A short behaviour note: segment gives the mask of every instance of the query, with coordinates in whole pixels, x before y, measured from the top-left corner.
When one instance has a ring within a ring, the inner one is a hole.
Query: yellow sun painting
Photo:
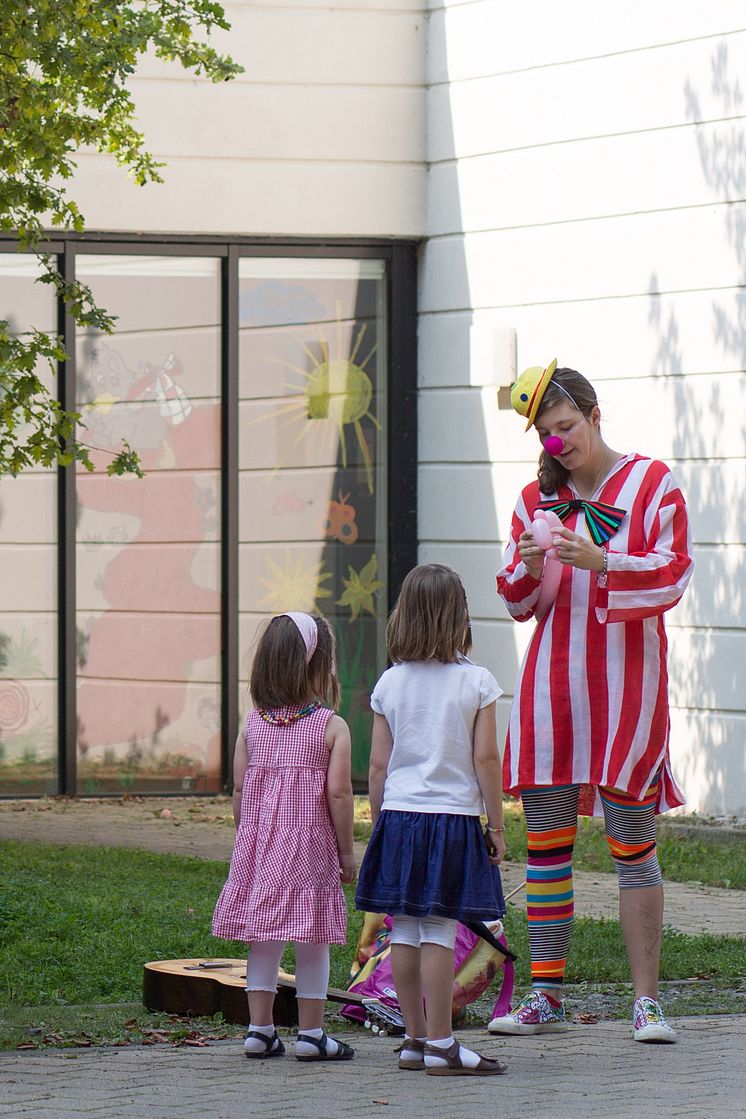
[[[331,597],[332,592],[321,585],[332,577],[331,572],[321,572],[319,563],[310,560],[300,552],[293,555],[289,549],[285,551],[281,564],[276,563],[271,557],[267,556],[268,577],[259,576],[259,581],[268,589],[268,593],[258,600],[257,606],[267,606],[274,612],[288,611],[315,612],[317,600]]]
[[[293,443],[309,437],[318,421],[333,424],[336,429],[341,447],[342,466],[347,468],[347,448],[345,428],[351,424],[365,467],[368,492],[373,493],[373,465],[362,421],[369,420],[377,430],[382,426],[370,410],[373,394],[372,382],[366,368],[378,347],[375,343],[361,362],[357,362],[366,332],[365,323],[360,327],[351,353],[344,357],[343,330],[340,305],[336,304],[336,339],[333,353],[323,330],[319,327],[319,343],[321,359],[303,342],[299,342],[311,363],[311,371],[284,361],[279,363],[303,376],[305,382],[300,391],[292,395],[288,401],[277,408],[271,415],[287,415],[293,420],[304,417],[308,420]],[[285,384],[288,389],[299,389],[299,385]]]

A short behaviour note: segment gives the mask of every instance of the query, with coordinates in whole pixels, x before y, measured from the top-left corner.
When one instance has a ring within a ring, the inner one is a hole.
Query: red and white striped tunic
[[[565,565],[554,606],[537,624],[518,675],[508,731],[503,770],[505,790],[517,796],[523,786],[581,784],[581,813],[590,814],[599,808],[597,786],[615,787],[641,799],[659,771],[658,810],[664,811],[683,803],[683,796],[671,773],[669,754],[669,715],[667,685],[667,643],[663,614],[680,600],[692,573],[691,543],[685,501],[666,464],[631,454],[618,462],[594,499],[628,511],[618,532],[609,540],[607,588],[598,587],[596,573]],[[570,485],[562,487],[557,495],[542,495],[536,481],[524,488],[513,515],[511,533],[496,586],[512,617],[521,622],[533,617],[541,584],[528,573],[517,550],[518,536],[530,527],[536,505],[547,499],[571,500],[579,496]],[[588,536],[584,514],[572,511],[563,524],[579,535]]]

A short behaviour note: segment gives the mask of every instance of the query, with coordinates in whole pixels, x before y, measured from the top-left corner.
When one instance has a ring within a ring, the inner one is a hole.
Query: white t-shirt
[[[387,771],[382,808],[389,810],[480,815],[483,811],[483,802],[473,763],[473,729],[478,710],[488,706],[503,693],[490,671],[463,658],[459,662],[446,664],[434,660],[398,663],[388,669],[378,681],[371,696],[371,708],[386,719],[392,734],[393,748]]]

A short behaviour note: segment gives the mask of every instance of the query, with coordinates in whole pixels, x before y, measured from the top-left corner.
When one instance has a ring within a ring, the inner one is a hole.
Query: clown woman
[[[540,438],[538,478],[521,490],[496,587],[513,619],[520,622],[538,618],[515,687],[504,758],[503,783],[506,791],[522,799],[528,830],[527,903],[533,987],[513,1013],[489,1022],[490,1032],[513,1034],[553,1033],[567,1030],[562,990],[573,919],[572,861],[578,814],[603,814],[610,853],[618,876],[621,922],[634,985],[632,1037],[640,1042],[674,1042],[676,1033],[665,1020],[657,995],[663,910],[663,888],[656,850],[655,814],[684,803],[670,768],[665,613],[681,599],[693,569],[685,499],[666,465],[634,452],[615,452],[604,441],[596,391],[584,376],[555,362],[525,370],[511,389],[511,405]],[[538,509],[555,512],[562,523],[552,535],[562,572],[553,605],[536,618],[546,560],[531,527]]]

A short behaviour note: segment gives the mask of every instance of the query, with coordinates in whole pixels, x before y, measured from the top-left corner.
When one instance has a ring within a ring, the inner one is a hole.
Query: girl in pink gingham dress
[[[288,940],[295,943],[299,1024],[295,1055],[300,1061],[349,1059],[354,1053],[348,1045],[323,1033],[323,1015],[329,975],[329,944],[346,942],[347,909],[340,883],[354,881],[350,736],[346,723],[320,701],[329,694],[336,703],[339,695],[332,631],[324,619],[296,612],[272,618],[258,645],[249,686],[256,708],[250,712],[237,741],[234,762],[234,815],[237,831],[229,875],[213,913],[213,935],[251,944],[247,967],[247,988],[251,1022],[244,1048],[248,1057],[279,1057],[285,1051],[273,1025],[272,1012],[280,960]]]

